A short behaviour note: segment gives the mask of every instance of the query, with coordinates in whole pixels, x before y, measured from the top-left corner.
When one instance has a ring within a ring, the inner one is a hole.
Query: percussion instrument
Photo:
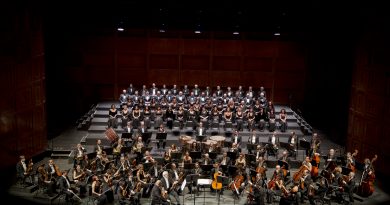
[[[217,145],[220,147],[224,147],[224,142],[226,138],[227,137],[221,136],[212,136],[211,135],[210,140],[217,142]]]

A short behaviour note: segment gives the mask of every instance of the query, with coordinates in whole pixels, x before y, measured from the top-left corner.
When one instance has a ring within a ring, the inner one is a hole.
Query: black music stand
[[[192,151],[189,153],[191,158],[194,160],[201,159],[201,152],[199,151]]]
[[[256,156],[253,154],[245,154],[245,158],[247,163],[248,161],[247,165],[256,165]]]
[[[166,141],[167,135],[167,133],[165,132],[163,133],[157,133],[156,136],[156,140],[161,141],[159,140]],[[163,147],[161,146],[160,146],[161,148]]]
[[[131,139],[132,141],[132,137],[133,133],[131,132],[132,133],[125,132],[121,134],[121,138],[127,139]]]
[[[278,160],[278,165],[282,168],[283,168],[287,170],[289,170],[289,164],[286,162],[282,160]]]
[[[189,186],[191,183],[191,187],[195,181],[196,183],[199,178],[199,175],[197,174],[188,174],[186,177],[186,182]],[[192,190],[193,197],[194,201],[194,205],[195,205],[195,201],[196,197],[195,195],[195,191]],[[187,164],[183,165],[186,166],[186,165]],[[184,200],[183,203],[184,205]]]
[[[182,156],[182,153],[180,152],[171,152],[171,159],[175,162],[179,162]]]
[[[311,144],[311,143],[305,140],[300,140],[299,143],[299,147],[303,148],[305,151],[306,155],[308,155],[308,150],[310,150]]]
[[[146,144],[148,144],[151,138],[152,134],[152,132],[144,132],[146,133],[142,133],[142,141]]]
[[[259,144],[252,144],[248,143],[247,145],[247,149],[248,151],[251,150],[256,150],[257,149],[257,145]]]
[[[209,156],[209,158],[213,160],[214,162],[217,157],[218,153],[214,152],[208,152]]]
[[[203,135],[197,135],[196,137],[196,141],[200,141],[200,142],[204,141],[207,136]]]
[[[235,166],[228,166],[228,172],[229,176],[233,176],[237,173],[237,169],[239,169]]]
[[[222,189],[218,190],[218,205],[220,201],[220,195],[222,194],[220,194],[223,188],[228,186],[229,184],[229,178],[225,176],[218,175],[217,178],[217,183],[222,183]]]
[[[195,163],[184,163],[184,170],[191,170],[195,168]]]
[[[279,142],[280,146],[281,147],[287,150],[290,150],[290,144],[285,142]]]
[[[121,153],[130,153],[132,148],[133,147],[122,147],[121,149]]]
[[[229,152],[231,151],[227,152],[227,156],[229,157],[231,161],[235,161],[237,158],[237,152]]]
[[[231,148],[232,146],[232,142],[230,141],[224,141],[224,147],[226,147]]]
[[[201,167],[201,168],[204,173],[209,173],[213,167],[213,165],[211,164],[205,165],[203,164],[199,166]]]

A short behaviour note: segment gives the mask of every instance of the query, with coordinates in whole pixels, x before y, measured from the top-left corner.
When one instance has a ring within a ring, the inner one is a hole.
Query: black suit
[[[152,200],[151,205],[162,205],[169,204],[162,196],[160,187],[156,185],[154,185],[152,189],[151,194]]]
[[[72,194],[73,196],[72,192],[69,191],[71,188],[69,179],[66,177],[65,179],[65,176],[61,176],[61,178],[60,176],[58,180],[59,186],[59,190],[60,188],[61,193],[65,193],[66,195],[66,200],[68,200],[73,197]]]

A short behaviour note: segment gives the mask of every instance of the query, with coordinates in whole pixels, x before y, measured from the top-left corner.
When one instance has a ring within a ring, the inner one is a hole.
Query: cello
[[[377,155],[375,155],[368,167],[364,170],[358,187],[357,188],[357,194],[363,197],[367,197],[372,195],[374,191],[374,187],[375,175],[374,170],[372,166],[373,162],[377,160]]]
[[[241,185],[244,180],[244,178],[240,172],[235,178],[234,181],[231,182],[230,189],[231,190],[234,192],[232,193],[236,192],[238,196],[239,194],[239,193],[238,189]]]
[[[313,156],[311,163],[312,165],[311,175],[313,177],[318,177],[318,173],[320,161],[320,157],[318,153],[314,153]]]

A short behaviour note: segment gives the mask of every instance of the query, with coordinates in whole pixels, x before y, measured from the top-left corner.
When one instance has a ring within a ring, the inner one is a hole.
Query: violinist
[[[121,178],[121,176],[125,176],[128,171],[129,171],[131,166],[129,161],[123,156],[122,157],[121,155],[120,160],[116,168],[118,173],[116,176],[113,177],[117,178]]]
[[[85,195],[86,193],[87,192],[85,178],[86,180],[86,174],[84,170],[82,170],[80,165],[76,165],[76,168],[73,169],[73,182],[75,183],[76,187],[78,187],[80,191],[79,190],[80,195]]]
[[[178,181],[174,180],[170,176],[168,171],[164,171],[162,175],[161,181],[161,185],[167,192],[169,198],[171,198],[171,197],[175,199],[176,203],[180,204],[179,196],[176,189],[175,190],[176,185],[177,187]],[[156,183],[157,185],[157,182]]]
[[[285,192],[282,196],[279,202],[279,205],[284,205],[299,204],[298,201],[298,186],[293,186],[290,191],[284,188]]]
[[[169,157],[172,157],[171,153],[180,151],[178,150],[176,144],[171,144],[170,148],[168,149],[168,153]]]
[[[256,148],[255,152],[254,153],[256,157],[256,161],[257,160],[261,157],[265,158],[264,157],[266,150],[261,145],[257,145]]]
[[[153,161],[152,163],[152,167],[148,170],[148,174],[151,176],[152,180],[152,182],[154,182],[158,179],[160,178],[160,173],[162,169],[161,165],[157,162],[159,161]]]
[[[143,163],[153,163],[155,160],[148,150],[146,151],[145,152],[144,156],[141,161]]]
[[[163,158],[163,162],[164,166],[170,163],[171,162],[171,158],[169,152],[167,151],[165,152],[164,153]]]
[[[38,182],[42,187],[46,187],[46,194],[50,197],[54,196],[54,194],[56,191],[56,184],[52,181],[49,180],[49,176],[45,168],[45,165],[43,164],[39,166],[37,170],[38,174]]]
[[[137,182],[141,182],[143,185],[143,187],[146,187],[147,183],[149,183],[151,178],[149,174],[146,172],[145,172],[143,164],[139,164],[138,166],[138,170],[136,175],[137,179]]]
[[[301,195],[300,199],[301,203],[304,203],[305,196],[308,196],[308,189],[312,179],[311,178],[310,171],[306,169],[307,170],[304,170],[303,174],[299,182],[298,188]]]
[[[253,203],[251,204],[260,205],[265,205],[265,199],[267,190],[266,189],[264,186],[265,185],[265,181],[264,181],[262,176],[259,172],[258,174],[257,172],[255,182],[253,184],[250,180],[248,183],[249,183],[251,187],[250,191],[248,195],[251,196],[253,196]]]
[[[153,187],[151,192],[151,196],[152,200],[151,205],[169,205],[170,203],[170,201],[167,196],[166,189],[165,191],[161,180],[157,180]]]
[[[67,176],[67,171],[62,171],[62,175],[60,176],[58,180],[60,191],[62,194],[66,194],[65,199],[66,201],[70,201],[72,199],[73,195],[75,195],[73,191],[69,180]]]
[[[131,202],[135,203],[136,204],[140,204],[141,194],[140,190],[137,189],[140,187],[137,187],[138,183],[135,183],[133,175],[133,171],[132,173],[131,171],[127,173],[127,176],[126,176],[124,181],[127,187],[127,194],[130,198]],[[122,192],[121,194],[123,195],[124,193]],[[123,190],[125,189],[120,189]],[[120,181],[119,183],[121,183]]]
[[[261,177],[266,180],[267,179],[266,175],[267,167],[266,161],[261,155],[257,160],[256,172],[259,174],[260,174]]]
[[[120,181],[119,184],[120,197],[119,198],[119,204],[131,204],[132,202],[130,201],[131,187],[129,187],[129,183],[128,185],[125,181]],[[136,201],[135,200],[133,204],[137,204],[137,205],[140,203],[136,203]]]
[[[92,195],[97,201],[97,205],[102,205],[106,203],[107,201],[107,197],[103,192],[103,185],[101,181],[99,180],[98,176],[94,175],[92,178],[92,183],[91,187],[92,191]]]

